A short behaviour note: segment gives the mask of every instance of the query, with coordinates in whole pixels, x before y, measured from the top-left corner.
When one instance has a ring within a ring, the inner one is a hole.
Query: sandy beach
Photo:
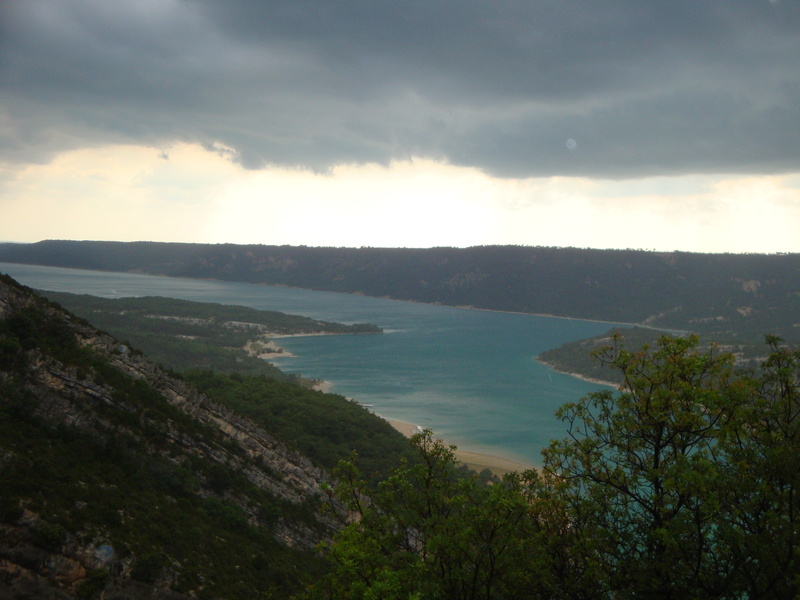
[[[277,333],[267,332],[258,335],[258,339],[254,340],[248,340],[244,347],[245,351],[252,356],[269,361],[276,358],[282,358],[295,357],[297,356],[287,351],[273,340],[281,338],[302,337],[311,337],[333,335],[350,335],[345,333],[325,333],[327,332],[315,333],[279,334]]]
[[[327,381],[321,380],[317,380],[315,384],[312,387],[313,390],[322,392],[327,393],[331,393],[332,387],[331,383]]]
[[[249,340],[245,343],[244,350],[251,356],[268,361],[277,358],[295,357],[292,353],[286,351],[274,342],[261,336],[256,340]]]
[[[458,449],[455,454],[458,460],[472,469],[479,472],[486,469],[500,476],[513,471],[522,471],[533,468],[533,465],[525,464],[511,460],[496,456],[462,450]],[[384,419],[388,422],[397,430],[407,437],[411,437],[412,435],[421,431],[420,427],[414,424],[402,421],[391,419]]]

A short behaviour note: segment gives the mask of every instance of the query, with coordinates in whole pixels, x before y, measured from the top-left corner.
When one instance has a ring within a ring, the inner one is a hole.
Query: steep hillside
[[[153,364],[148,358],[5,277],[0,275],[0,597],[61,598],[144,598],[218,597],[239,598],[284,597],[299,587],[300,573],[313,573],[319,566],[312,549],[336,530],[340,522],[334,513],[322,511],[328,475],[306,457],[290,449],[252,421],[239,416]]]
[[[795,340],[800,334],[800,318],[796,309],[800,293],[800,255],[728,255],[510,246],[497,247],[410,249],[288,247],[284,246],[48,241],[35,244],[0,244],[0,261],[24,262],[36,264],[266,283],[463,306],[645,324],[660,328],[694,330],[707,336],[744,335],[760,344],[766,332]]]
[[[289,447],[300,451],[318,466],[331,470],[341,460],[350,458],[353,451],[358,452],[361,467],[373,478],[392,469],[403,458],[411,458],[413,454],[405,438],[383,419],[376,416],[363,406],[340,395],[314,390],[319,381],[284,372],[266,360],[277,347],[272,340],[273,335],[309,333],[350,334],[378,333],[381,329],[369,324],[347,325],[316,320],[300,316],[236,306],[154,297],[109,299],[64,293],[42,292],[47,298],[56,301],[74,314],[85,318],[117,338],[125,340],[170,371],[176,371],[215,401],[254,421]]]

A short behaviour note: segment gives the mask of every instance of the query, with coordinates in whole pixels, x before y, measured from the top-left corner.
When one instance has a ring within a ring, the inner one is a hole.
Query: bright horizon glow
[[[416,247],[500,245],[612,248],[719,253],[800,252],[800,175],[694,175],[613,181],[574,177],[507,179],[492,177],[475,168],[460,167],[421,157],[384,164],[341,165],[324,174],[297,169],[269,168],[249,171],[230,161],[226,149],[208,150],[198,145],[178,144],[164,149],[124,144],[65,152],[46,164],[0,164],[0,240],[26,243],[49,239],[144,241],[356,247]]]

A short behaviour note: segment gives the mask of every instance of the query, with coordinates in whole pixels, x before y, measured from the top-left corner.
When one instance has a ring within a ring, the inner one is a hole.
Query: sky
[[[800,252],[800,0],[291,0],[5,0],[0,3],[0,241],[33,242],[45,239],[134,240],[323,246],[425,247],[503,244],[709,252]]]

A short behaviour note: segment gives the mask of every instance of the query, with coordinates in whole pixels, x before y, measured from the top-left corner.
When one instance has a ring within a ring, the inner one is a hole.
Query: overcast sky
[[[508,244],[729,252],[800,252],[800,0],[495,0],[489,1],[269,0],[6,0],[0,4],[0,240],[105,239],[351,246],[456,246]]]

